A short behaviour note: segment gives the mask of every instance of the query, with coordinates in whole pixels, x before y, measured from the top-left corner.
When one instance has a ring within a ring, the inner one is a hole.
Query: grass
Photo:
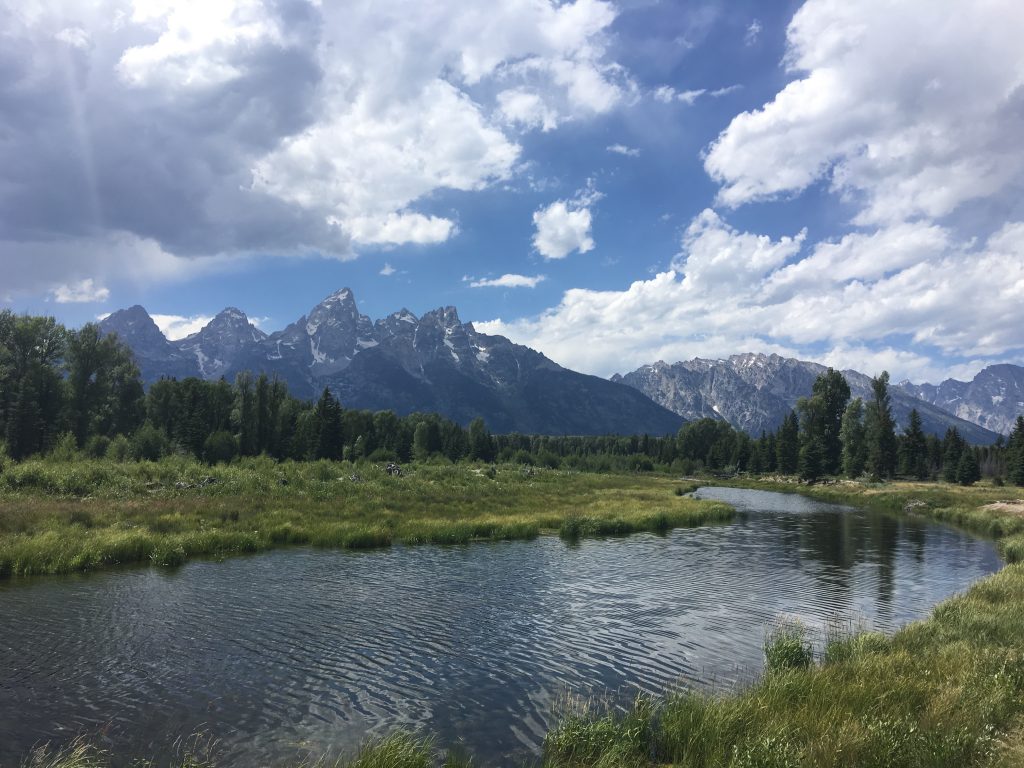
[[[403,732],[398,732],[365,745],[354,757],[334,760],[320,759],[299,763],[297,768],[433,768],[439,764],[446,768],[469,768],[471,763],[454,755],[442,753],[435,749],[431,741]],[[22,768],[109,768],[121,762],[109,753],[81,739],[62,749],[54,749],[45,745],[35,750],[22,764]],[[186,741],[168,763],[168,756],[163,756],[159,763],[177,768],[214,768],[218,763],[215,743],[211,743],[201,736],[194,736]],[[132,763],[133,768],[153,768],[154,762],[140,760]]]
[[[800,625],[782,622],[770,630],[765,643],[766,672],[755,684],[740,690],[711,692],[681,691],[639,705],[625,715],[599,707],[566,718],[547,736],[544,764],[550,768],[669,765],[691,768],[838,768],[855,765],[900,768],[1003,768],[1024,765],[1024,563],[1015,563],[973,586],[964,594],[940,604],[928,619],[911,624],[891,636],[868,632],[833,632],[817,659]],[[1010,558],[1024,529],[1020,513],[987,505],[1023,496],[1020,489],[983,487],[963,488],[934,484],[896,483],[884,485],[800,486],[800,492],[822,500],[925,515],[993,535]],[[770,490],[794,490],[792,485],[748,481],[744,486]]]
[[[388,475],[382,467],[344,462],[282,463],[258,458],[212,468],[196,462],[174,458],[155,463],[29,461],[6,467],[0,474],[0,578],[87,571],[138,563],[174,566],[196,557],[223,557],[292,545],[355,549],[404,544],[462,544],[479,540],[529,539],[545,532],[558,532],[568,539],[670,529],[732,519],[732,509],[720,503],[682,497],[678,481],[654,476],[585,474],[502,465],[495,470],[471,465],[413,465],[402,478]]]

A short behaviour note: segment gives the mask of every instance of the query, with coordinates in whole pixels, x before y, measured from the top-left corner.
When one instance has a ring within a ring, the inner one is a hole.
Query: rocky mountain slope
[[[481,415],[493,431],[556,434],[648,433],[658,435],[675,432],[684,420],[629,386],[564,369],[538,352],[500,337],[478,333],[470,323],[462,323],[454,307],[441,308],[418,317],[404,309],[375,322],[359,312],[352,292],[345,288],[326,298],[305,316],[270,336],[257,329],[239,309],[227,308],[196,334],[174,342],[166,339],[142,307],[115,312],[100,323],[104,331],[117,333],[134,351],[147,384],[164,376],[230,379],[243,370],[280,376],[295,396],[313,398],[327,385],[349,408],[390,409],[402,414],[417,411],[439,412],[464,424]]]
[[[810,396],[814,379],[828,369],[820,364],[772,355],[746,353],[719,360],[695,359],[670,365],[660,361],[627,374],[614,376],[611,380],[629,385],[688,420],[707,417],[724,419],[734,426],[756,436],[763,430],[775,431],[800,397]],[[977,424],[962,419],[898,387],[890,386],[894,416],[899,426],[905,425],[911,410],[917,407],[927,432],[942,435],[949,426],[955,426],[971,443],[988,444],[995,440],[997,434]],[[851,388],[852,397],[869,398],[871,378],[854,370],[842,371]]]
[[[938,385],[924,384],[919,385],[903,382],[898,385],[901,390],[909,394],[966,420],[1001,434],[1009,434],[1018,415],[1024,414],[1024,367],[1010,364],[999,364],[986,367],[968,382],[949,379]]]

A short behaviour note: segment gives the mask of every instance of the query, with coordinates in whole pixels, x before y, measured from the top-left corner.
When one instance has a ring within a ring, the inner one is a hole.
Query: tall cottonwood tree
[[[68,424],[79,446],[83,446],[87,438],[92,435],[111,437],[117,434],[131,434],[142,423],[145,411],[145,397],[138,368],[129,350],[113,335],[104,335],[97,324],[88,323],[79,330],[70,332],[67,336],[65,355]]]
[[[798,400],[797,409],[799,413],[800,435],[799,471],[803,479],[812,481],[822,474],[838,474],[842,467],[842,450],[841,433],[842,419],[850,394],[850,388],[842,374],[830,368],[826,372],[817,377],[812,386],[812,396]]]

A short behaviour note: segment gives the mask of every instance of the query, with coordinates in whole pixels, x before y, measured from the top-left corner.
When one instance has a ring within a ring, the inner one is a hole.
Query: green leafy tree
[[[134,434],[131,441],[131,453],[136,460],[147,461],[156,461],[169,453],[170,447],[168,438],[164,432],[147,421]]]
[[[439,451],[441,443],[440,432],[436,422],[424,420],[419,422],[415,427],[413,445],[413,457],[418,461],[425,461]]]
[[[65,356],[68,422],[79,445],[84,445],[90,435],[110,436],[131,433],[142,423],[145,413],[145,396],[138,368],[129,349],[119,342],[115,335],[104,335],[97,324],[89,323],[68,335]]]
[[[20,316],[12,319],[8,314],[1,324],[0,331],[6,338],[2,339],[5,386],[0,389],[0,396],[4,400],[5,436],[9,454],[16,459],[48,450],[55,442],[63,408],[64,387],[57,365],[65,352],[66,330],[51,317]]]
[[[230,463],[239,453],[237,438],[228,430],[220,430],[209,435],[204,441],[203,458],[208,464]]]
[[[838,474],[842,467],[842,447],[841,436],[842,418],[850,396],[850,388],[844,376],[830,367],[826,372],[817,377],[813,384],[811,397],[801,401],[803,408],[800,413],[802,443],[818,442],[819,447],[812,450],[816,452],[820,449],[822,457],[821,466],[822,474]]]

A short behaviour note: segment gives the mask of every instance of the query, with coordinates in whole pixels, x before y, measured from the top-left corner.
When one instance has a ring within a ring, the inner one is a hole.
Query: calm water
[[[86,734],[123,754],[163,755],[175,736],[203,729],[219,738],[225,764],[271,764],[297,755],[350,750],[366,738],[402,726],[433,732],[444,745],[463,743],[488,765],[508,765],[531,755],[543,737],[554,700],[565,691],[659,691],[671,685],[727,684],[759,670],[765,625],[780,614],[796,615],[819,627],[830,617],[858,617],[874,628],[892,630],[1001,565],[993,545],[950,528],[821,504],[795,496],[728,489],[704,489],[698,495],[728,501],[743,512],[734,524],[568,545],[555,538],[460,547],[417,547],[353,553],[294,549],[218,563],[197,561],[173,571],[151,569],[0,585],[0,765],[14,765],[35,743]]]

